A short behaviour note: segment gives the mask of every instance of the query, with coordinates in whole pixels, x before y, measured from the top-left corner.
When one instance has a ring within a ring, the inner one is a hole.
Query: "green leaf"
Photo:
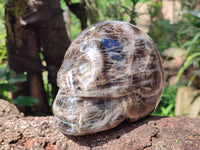
[[[39,101],[34,97],[22,96],[18,96],[15,100],[14,98],[14,103],[17,105],[29,107],[30,106],[32,106],[39,103]]]
[[[186,41],[181,47],[181,49],[183,49],[191,45],[192,43],[192,41]]]
[[[184,13],[189,14],[196,17],[200,19],[200,11],[181,11]]]
[[[189,41],[185,43],[189,44],[191,45],[187,45],[189,46],[185,54],[186,55],[190,55],[188,54],[192,53],[193,48],[192,48],[194,44],[199,42],[200,38],[199,40],[200,36],[200,32],[198,32],[194,37],[191,42],[191,43]]]
[[[60,5],[62,10],[65,10],[66,9],[66,5],[65,0],[60,0]]]
[[[13,70],[8,70],[6,77],[8,77],[6,79],[8,80],[12,78],[13,74]]]
[[[168,106],[165,110],[166,115],[170,113],[170,111],[173,109],[174,105],[175,104],[172,104],[168,105]]]
[[[199,62],[200,60],[200,52],[196,52],[198,53],[194,53],[189,56],[185,62],[183,66],[179,71],[177,75],[176,81],[177,80],[178,82],[181,76],[185,70],[186,69],[192,64],[195,62]]]
[[[6,4],[9,2],[6,0],[1,0]]]
[[[27,77],[23,74],[19,74],[14,77],[8,80],[8,83],[13,84],[17,82],[23,82],[27,81]]]
[[[195,73],[194,76],[193,74],[189,81],[187,86],[191,86],[193,82],[197,76]]]
[[[144,3],[148,2],[152,2],[152,0],[139,0],[139,2]]]
[[[17,86],[7,83],[2,83],[4,84],[0,84],[0,91],[15,91],[19,88]]]
[[[0,79],[6,76],[7,71],[8,67],[6,64],[5,66],[0,69]]]

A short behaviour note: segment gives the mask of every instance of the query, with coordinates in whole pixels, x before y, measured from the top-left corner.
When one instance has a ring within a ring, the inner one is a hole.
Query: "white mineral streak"
[[[85,57],[88,57],[90,61],[90,62],[94,63],[91,65],[93,65],[91,69],[93,71],[88,70],[91,72],[90,79],[89,78],[88,82],[84,83],[84,92],[85,90],[87,94],[87,87],[89,87],[90,82],[94,81],[97,75],[101,72],[102,68],[102,59],[99,51],[98,50],[96,45],[91,45],[87,48],[89,49],[85,51],[87,51],[87,56]],[[82,82],[84,82],[83,79]]]
[[[73,81],[72,70],[71,70],[67,72],[66,79],[68,87],[70,90],[71,95],[74,96],[75,96],[75,89]]]
[[[68,71],[67,70],[72,66],[74,60],[72,56],[64,65],[64,70]]]

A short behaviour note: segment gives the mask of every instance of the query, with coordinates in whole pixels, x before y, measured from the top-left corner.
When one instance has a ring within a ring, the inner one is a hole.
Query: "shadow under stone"
[[[120,137],[132,131],[141,126],[147,125],[150,122],[155,122],[166,117],[152,116],[148,116],[138,121],[131,123],[127,120],[125,120],[120,124],[116,127],[108,130],[96,133],[80,136],[76,136],[66,135],[67,137],[76,143],[82,146],[86,146],[92,148],[94,147],[103,145],[109,142],[110,141],[117,139],[120,139]],[[157,125],[152,123],[153,125],[152,127]]]

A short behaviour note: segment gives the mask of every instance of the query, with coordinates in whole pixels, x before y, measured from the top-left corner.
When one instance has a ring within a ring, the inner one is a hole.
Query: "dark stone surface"
[[[183,117],[149,117],[140,121],[131,124],[124,122],[117,127],[113,129],[98,133],[94,134],[77,137],[71,136],[65,136],[56,129],[55,128],[53,116],[43,117],[34,117],[12,116],[8,116],[4,117],[0,117],[0,149],[41,149],[52,150],[56,149],[61,150],[72,149],[91,150],[89,149],[100,150],[110,149],[137,150],[152,150],[156,149],[158,150],[162,149],[167,150],[171,149],[182,150],[182,149],[189,150],[195,150],[199,149],[200,145],[200,120]]]

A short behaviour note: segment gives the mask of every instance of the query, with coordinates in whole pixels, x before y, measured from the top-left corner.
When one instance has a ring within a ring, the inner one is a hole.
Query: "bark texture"
[[[200,132],[199,128],[200,124],[200,120],[183,117],[149,117],[135,123],[131,124],[124,122],[117,127],[113,129],[106,131],[94,134],[77,137],[69,136],[65,136],[56,129],[54,124],[54,120],[52,116],[46,117],[34,117],[12,116],[5,117],[0,117],[0,149],[38,149],[53,150],[57,149],[60,150],[73,149],[89,150],[93,149],[100,150],[110,149],[137,150],[167,150],[171,149],[182,150],[182,149],[189,150],[194,150],[199,149],[200,145]]]
[[[17,107],[26,114],[32,113],[36,114],[40,112],[47,114],[51,114],[50,108],[48,104],[48,92],[45,93],[43,82],[42,73],[44,70],[48,71],[48,80],[52,87],[52,92],[53,98],[55,97],[57,92],[58,88],[56,84],[56,75],[59,68],[62,62],[65,52],[70,44],[70,39],[67,34],[65,27],[65,23],[63,17],[63,12],[60,7],[60,0],[23,0],[19,1],[15,1],[9,2],[6,6],[6,14],[7,42],[8,58],[9,64],[12,70],[14,70],[17,74],[27,72],[28,82],[16,84],[21,89],[14,93],[13,99],[20,95],[33,96],[39,100],[39,104],[36,105],[30,108],[24,107]],[[42,59],[40,54],[44,55]]]
[[[15,14],[17,13],[12,11],[9,9],[15,10],[15,8],[9,3],[6,7],[5,17],[6,17],[7,39],[7,47],[8,61],[11,69],[15,71],[16,74],[27,72],[28,80],[28,82],[22,83],[18,83],[19,90],[17,91],[13,94],[13,98],[15,98],[20,95],[32,96],[38,99],[39,100],[39,104],[38,104],[30,109],[31,108],[19,107],[18,107],[21,111],[26,112],[31,112],[29,111],[38,112],[49,113],[50,111],[48,104],[47,98],[46,98],[43,86],[42,77],[42,71],[43,67],[39,56],[40,47],[39,47],[36,35],[33,27],[25,28],[21,25],[19,20],[20,14]],[[23,12],[22,6],[18,6]],[[22,1],[22,4],[26,2]],[[15,4],[14,1],[13,4]]]
[[[81,29],[83,29],[90,25],[98,22],[100,17],[99,18],[98,5],[96,0],[81,0],[80,3],[72,3],[71,0],[65,0],[66,3],[69,8],[77,17],[78,18],[80,19],[81,25]]]

